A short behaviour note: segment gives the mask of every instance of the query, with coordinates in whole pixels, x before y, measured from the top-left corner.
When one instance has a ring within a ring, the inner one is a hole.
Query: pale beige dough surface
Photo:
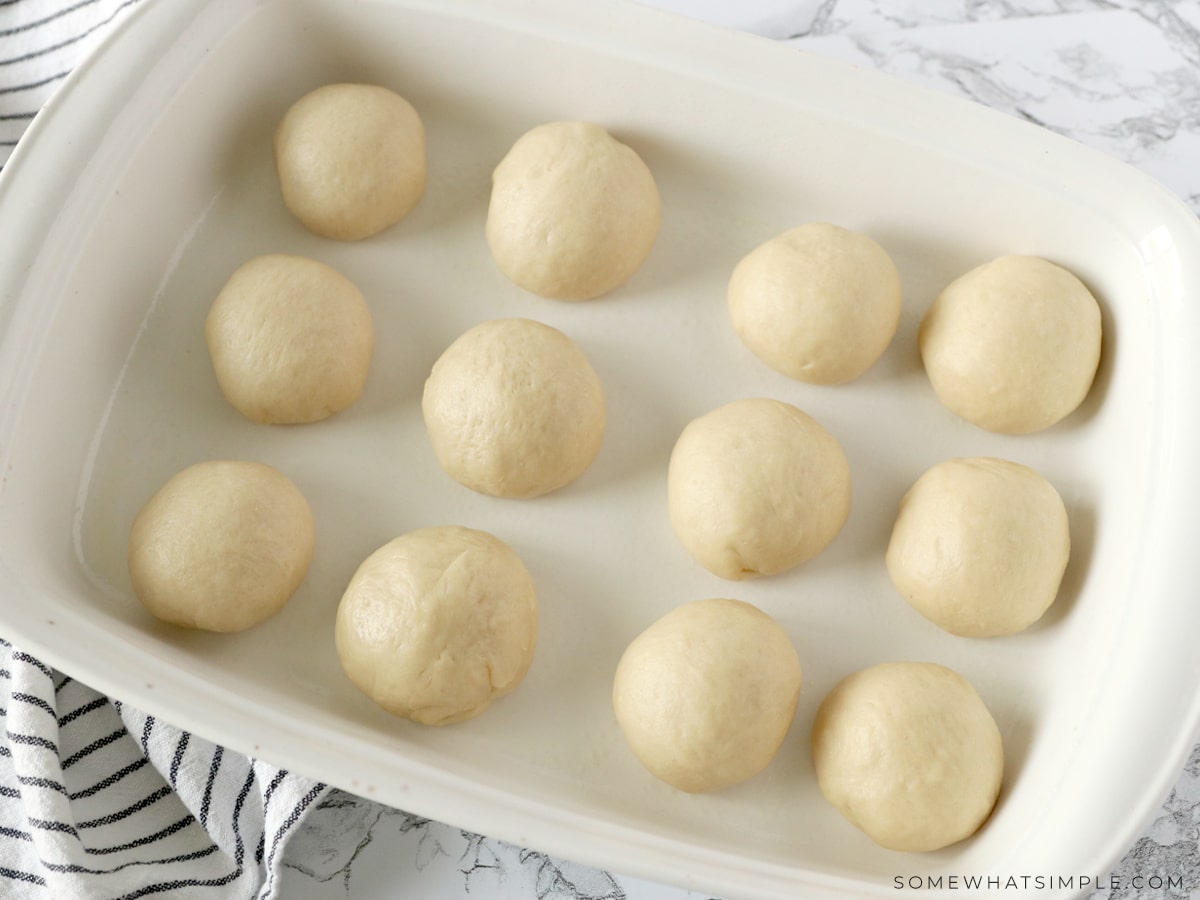
[[[1094,296],[1074,274],[1046,260],[1031,256],[1004,256],[973,269],[947,286],[933,303],[921,325],[919,340],[924,366],[937,396],[950,411],[988,431],[1016,435],[1036,432],[1052,426],[1074,411],[1089,393],[1099,364],[1102,340],[1101,310]]]
[[[1070,553],[1069,517],[1060,495],[1049,481],[1027,466],[996,458],[950,459],[926,471],[903,497],[886,553],[887,569],[897,591],[922,615],[952,634],[971,637],[993,637],[1015,634],[1036,622],[1056,599]]]
[[[618,722],[632,751],[653,775],[687,793],[717,791],[745,781],[765,769],[776,755],[793,720],[802,680],[800,659],[787,633],[773,618],[751,604],[731,599],[712,599],[683,604],[656,621],[630,643],[618,663],[612,697]]]
[[[932,851],[963,840],[978,830],[992,811],[1003,780],[1004,754],[1000,732],[987,706],[971,684],[951,669],[929,662],[889,662],[866,668],[842,680],[823,700],[813,726],[812,749],[819,787],[828,801],[851,822],[884,848],[917,852]]]
[[[625,283],[642,265],[655,243],[661,221],[661,200],[652,174],[636,151],[612,137],[602,126],[586,122],[554,122],[535,127],[521,137],[495,169],[486,225],[486,238],[498,268],[519,287],[541,296],[563,300],[582,300],[598,297]]]
[[[557,490],[580,477],[599,453],[608,417],[602,383],[584,353],[567,335],[549,326],[525,318],[487,321],[469,330],[452,343],[437,360],[425,385],[422,406],[427,431],[440,466],[454,479],[473,490],[498,497],[529,498]]]
[[[293,482],[275,468],[253,461],[220,460],[199,463],[182,470],[166,482],[140,510],[132,525],[128,546],[128,567],[133,590],[140,602],[155,616],[174,625],[220,632],[243,631],[277,613],[293,595],[308,571],[315,544],[314,519],[307,500]]]
[[[342,83],[322,86],[302,97],[289,108],[276,130],[274,141],[276,168],[285,205],[307,228],[320,236],[345,241],[364,239],[402,220],[416,205],[424,190],[426,178],[425,135],[421,117],[409,102],[394,92],[378,85]]]
[[[831,543],[847,520],[851,504],[851,476],[848,462],[837,440],[818,422],[794,406],[774,399],[756,398],[732,402],[695,419],[684,428],[671,454],[668,472],[668,509],[673,530],[689,553],[707,569],[725,579],[737,580],[780,573],[815,557]]]
[[[303,256],[271,254],[251,259],[234,272],[214,301],[206,321],[205,338],[217,380],[225,399],[247,418],[259,423],[296,424],[318,421],[352,406],[360,397],[366,384],[375,344],[374,322],[365,298],[353,282],[328,265]]]
[[[472,719],[519,685],[532,664],[537,637],[537,603],[535,585],[523,562],[510,547],[489,533],[458,526],[442,526],[416,530],[394,539],[370,555],[353,575],[337,609],[335,632],[336,649],[346,674],[359,689],[388,712],[428,725],[448,724]]]
[[[753,249],[735,267],[727,287],[727,303],[733,327],[745,345],[772,368],[798,380],[814,384],[833,385],[852,381],[864,373],[881,357],[897,331],[902,305],[902,287],[899,273],[887,252],[868,235],[827,223],[813,222],[788,230]]]

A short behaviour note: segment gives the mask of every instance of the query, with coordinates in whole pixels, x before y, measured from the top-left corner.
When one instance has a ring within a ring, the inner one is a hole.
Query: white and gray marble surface
[[[1057,131],[1141,168],[1200,210],[1200,0],[681,0],[642,0],[654,6],[776,39],[805,51],[837,57],[958,94]],[[625,900],[684,900],[702,895],[573,864],[337,792],[308,818],[289,847],[284,896],[292,900],[385,900],[471,897],[486,900]],[[1200,898],[1200,746],[1196,746],[1156,818],[1091,898]],[[1182,876],[1182,890],[1151,887],[1165,875]]]

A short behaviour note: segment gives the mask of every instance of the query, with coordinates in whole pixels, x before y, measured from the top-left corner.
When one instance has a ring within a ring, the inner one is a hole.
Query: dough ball
[[[716,791],[742,782],[764,770],[776,755],[792,723],[801,687],[801,664],[786,631],[767,614],[744,601],[715,599],[687,603],[662,617],[632,641],[618,663],[612,696],[617,719],[633,752],[654,776],[687,793]]]
[[[338,606],[335,630],[336,649],[344,669],[355,686],[388,712],[428,725],[450,724],[477,717],[497,698],[512,692],[523,680],[533,660],[537,635],[537,606],[534,582],[517,554],[503,542],[486,532],[455,526],[419,529],[394,539],[370,555],[355,572]]]
[[[362,84],[331,84],[311,91],[290,107],[278,127],[274,139],[276,165],[285,206],[310,230],[323,237],[351,242],[368,237],[400,221],[414,208],[423,193],[426,177],[424,124],[409,101],[384,87]]]
[[[519,287],[541,296],[563,300],[586,300],[602,295],[625,283],[643,263],[654,244],[661,221],[660,199],[652,174],[635,151],[613,138],[602,126],[584,122],[556,122],[537,126],[519,139],[495,170],[486,228],[487,240],[498,268]]]
[[[1092,384],[1101,354],[1101,314],[1097,301],[1075,275],[1052,263],[1033,256],[1005,256],[972,270],[946,287],[931,307],[922,324],[919,341],[925,368],[937,396],[950,411],[988,431],[1015,435],[1036,432],[1057,423],[1081,405]]]
[[[318,421],[355,404],[364,389],[375,344],[372,316],[363,295],[352,282],[325,264],[300,256],[274,254],[254,258],[238,268],[217,296],[206,320],[206,340],[217,381],[226,399],[247,418],[260,423],[293,424]]]
[[[707,569],[723,578],[737,580],[782,572],[815,557],[831,543],[848,518],[851,502],[850,468],[838,442],[820,424],[796,407],[773,399],[745,399],[725,405],[692,421],[682,432],[671,455],[668,473],[668,502],[671,525],[685,548]]]
[[[829,803],[882,847],[894,850],[924,852],[948,846],[973,834],[990,815],[1001,787],[1004,763],[1001,735],[987,707],[972,686],[957,673],[941,665],[923,662],[893,662],[874,666],[844,678],[822,702],[813,727],[812,748],[819,787]]]
[[[874,240],[860,233],[824,223],[809,223],[782,233],[751,251],[735,268],[728,286],[727,301],[734,329],[747,347],[772,368],[800,381],[825,385],[841,384],[859,377],[879,359],[893,338],[899,323],[902,299],[901,279],[889,255]]]
[[[997,458],[969,458],[944,461],[924,473],[903,498],[886,554],[887,569],[898,592],[922,615],[952,634],[971,637],[991,637],[1015,634],[1038,620],[1056,597],[1070,554],[1069,517],[1056,489],[1032,468]]]
[[[569,337],[554,328],[524,318],[489,321],[472,328],[453,342],[436,362],[425,385],[422,406],[429,437],[440,465],[452,478],[475,491],[499,497],[530,498],[556,490],[577,479],[589,467],[599,451],[606,424],[606,406],[601,382],[584,354]]]
[[[312,560],[315,538],[313,514],[303,494],[285,475],[265,464],[248,461],[207,461],[188,467],[171,478],[142,508],[133,522],[128,547],[128,567],[135,595],[153,615],[171,624],[219,632],[240,631],[260,623],[280,610],[300,585]]]

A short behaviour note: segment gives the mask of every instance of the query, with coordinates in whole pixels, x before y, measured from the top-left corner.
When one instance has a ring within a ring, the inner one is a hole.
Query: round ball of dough
[[[968,458],[947,460],[926,471],[903,497],[886,554],[887,569],[898,592],[922,615],[952,634],[971,637],[993,637],[1018,633],[1039,619],[1056,597],[1069,558],[1070,541],[1067,511],[1056,489],[1032,468],[1002,459]]]
[[[1101,354],[1101,313],[1096,299],[1075,275],[1052,263],[1033,256],[1004,256],[970,271],[946,287],[930,308],[922,324],[919,339],[924,366],[939,400],[951,411],[987,431],[1016,435],[1036,432],[1057,423],[1081,405],[1092,384]]]
[[[843,384],[860,376],[879,359],[895,335],[900,319],[902,288],[898,270],[882,247],[866,235],[826,223],[809,223],[782,233],[751,251],[735,268],[728,285],[727,300],[734,329],[749,349],[772,368],[802,382],[825,385]]]
[[[424,388],[422,407],[429,437],[440,465],[456,481],[478,492],[506,498],[530,498],[556,490],[577,479],[589,467],[599,451],[606,425],[606,406],[601,382],[584,354],[568,336],[549,326],[523,318],[488,321],[472,328],[453,342],[436,362]]]
[[[613,701],[617,719],[633,752],[652,774],[678,789],[692,793],[716,791],[743,782],[765,769],[775,756],[790,727],[800,693],[802,673],[799,657],[785,630],[774,619],[751,604],[726,598],[690,602],[663,616],[630,643],[619,662],[614,680]]]
[[[318,421],[355,404],[364,389],[375,344],[373,321],[365,299],[353,283],[328,265],[300,256],[273,254],[252,259],[237,269],[215,299],[207,318],[205,335],[216,378],[227,401],[246,417],[259,423],[294,424]]]
[[[736,401],[697,418],[684,428],[671,455],[668,473],[668,502],[671,525],[682,544],[702,566],[725,579],[737,580],[782,572],[815,557],[831,543],[848,518],[851,502],[850,467],[837,440],[810,416],[786,402],[761,398]]]
[[[994,806],[1003,780],[1003,748],[999,729],[979,694],[962,676],[944,666],[923,662],[890,662],[868,668],[843,679],[822,702],[813,726],[812,750],[819,787],[829,803],[882,847],[895,850],[923,852],[939,849],[970,836],[985,822]]]
[[[486,228],[487,241],[499,270],[520,287],[541,296],[561,300],[586,300],[602,295],[625,283],[643,263],[655,242],[661,220],[660,198],[652,174],[638,154],[597,125],[584,122],[558,122],[540,125],[519,138],[495,170]]]
[[[311,91],[290,107],[275,132],[274,145],[276,165],[285,206],[309,229],[319,236],[345,241],[360,240],[399,222],[414,208],[423,193],[426,177],[424,126],[417,112],[407,100],[384,87],[362,84],[330,84]]]
[[[305,497],[287,477],[268,465],[250,461],[207,461],[188,467],[171,478],[142,508],[134,520],[128,544],[128,567],[135,595],[155,617],[176,625],[219,632],[240,631],[260,623],[280,610],[299,587],[311,562],[315,540],[314,518]]]
[[[344,669],[355,686],[388,712],[431,726],[464,721],[483,713],[495,699],[511,692],[522,682],[533,660],[537,635],[537,608],[534,582],[517,554],[505,543],[485,532],[457,526],[424,528],[398,537],[371,554],[355,572],[338,606],[335,630],[336,649]]]

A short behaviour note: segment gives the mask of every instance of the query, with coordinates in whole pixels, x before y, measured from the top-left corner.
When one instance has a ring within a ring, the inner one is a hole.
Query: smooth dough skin
[[[958,278],[942,291],[923,320],[919,340],[924,365],[938,399],[951,411],[985,430],[1018,436],[1051,427],[1077,408],[1089,392],[1099,363],[1102,339],[1101,311],[1095,298],[1075,275],[1049,261],[1033,256],[1005,256],[983,265]]]
[[[1063,501],[1053,486],[1033,469],[1000,458],[948,459],[925,472],[903,498],[887,550],[886,561],[891,580],[902,597],[928,619],[953,634],[970,637],[994,637],[1019,633],[1039,619],[1055,599],[1070,555],[1069,519]]]
[[[418,113],[408,101],[384,87],[362,84],[330,84],[311,91],[290,107],[276,130],[274,146],[277,171],[285,205],[308,229],[323,237],[345,241],[364,239],[400,221],[415,207],[424,190],[426,178],[425,139],[424,128]]]
[[[128,567],[135,595],[152,614],[170,624],[219,632],[240,631],[260,623],[280,610],[302,583],[311,561],[315,542],[314,518],[305,497],[285,475],[265,464],[248,461],[206,461],[178,472],[146,503],[134,520],[128,546]]]
[[[727,289],[727,302],[734,329],[749,349],[772,368],[800,381],[824,385],[843,384],[861,376],[882,356],[898,328],[902,302],[902,288],[899,273],[886,251],[867,235],[826,223],[809,223],[782,233],[751,251],[734,269]]]
[[[328,265],[300,256],[274,254],[254,258],[237,269],[214,301],[206,321],[206,340],[217,381],[226,399],[247,418],[259,423],[296,424],[318,421],[354,405],[365,387],[375,342],[373,319],[363,295],[352,282]]]
[[[725,579],[736,580],[779,573],[812,559],[832,542],[848,518],[851,502],[850,467],[837,440],[807,414],[785,402],[762,398],[736,401],[697,418],[683,430],[671,455],[668,472],[668,503],[671,525],[682,544],[701,565]]]
[[[818,782],[823,795],[846,818],[884,848],[925,853],[953,844],[975,833],[991,813],[1003,780],[1004,757],[1000,732],[989,710],[973,687],[957,673],[941,665],[922,662],[894,662],[873,666],[844,678],[822,702],[813,726],[812,749]]]
[[[519,138],[495,170],[486,227],[487,241],[499,270],[520,287],[543,297],[564,300],[583,300],[598,297],[625,283],[643,263],[654,245],[661,221],[661,201],[652,173],[634,150],[613,138],[602,126],[584,122],[555,122],[538,126]]]
[[[678,789],[692,793],[718,791],[746,780],[764,770],[776,755],[791,725],[801,687],[801,662],[786,632],[773,618],[748,603],[724,598],[686,603],[659,619],[631,642],[618,663],[612,697],[616,716],[632,751],[652,774]]]
[[[355,572],[341,600],[336,614],[335,643],[343,668],[356,687],[390,713],[430,726],[457,723],[480,715],[496,699],[514,690],[525,676],[533,660],[537,636],[537,606],[534,582],[516,552],[489,533],[457,526],[424,528],[398,537],[371,554]]]
[[[449,346],[435,364],[425,385],[422,406],[427,431],[440,466],[454,479],[472,490],[498,497],[531,498],[559,489],[582,475],[599,452],[606,425],[606,404],[601,382],[583,352],[565,334],[549,326],[524,318],[487,321],[467,331]]]

